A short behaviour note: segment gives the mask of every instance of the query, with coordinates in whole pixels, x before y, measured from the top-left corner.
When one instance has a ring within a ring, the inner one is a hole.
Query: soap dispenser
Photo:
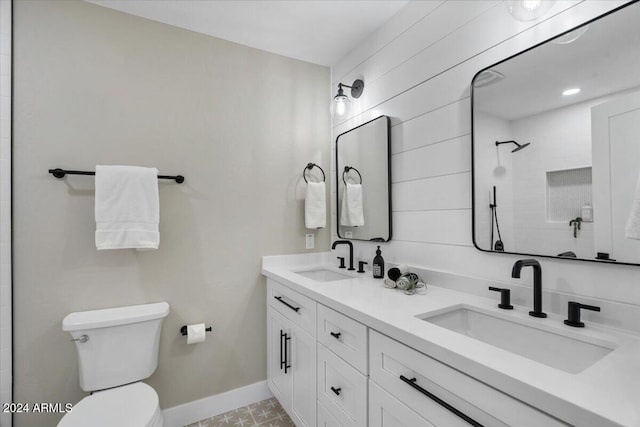
[[[376,255],[373,260],[372,267],[373,277],[376,278],[380,278],[380,279],[384,278],[384,260],[381,254],[380,246],[378,246],[376,251]]]

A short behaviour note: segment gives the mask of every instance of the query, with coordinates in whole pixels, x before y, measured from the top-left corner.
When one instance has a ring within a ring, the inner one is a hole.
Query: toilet
[[[76,346],[78,357],[80,386],[84,391],[93,393],[78,402],[59,422],[58,427],[162,427],[163,423],[158,396],[154,389],[141,381],[150,376],[157,368],[160,335],[163,319],[169,314],[169,306],[166,302],[71,313],[64,318],[62,330],[70,333]]]

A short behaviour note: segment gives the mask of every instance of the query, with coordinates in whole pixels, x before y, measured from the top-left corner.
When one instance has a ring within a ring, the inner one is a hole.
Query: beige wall
[[[261,255],[304,252],[304,234],[301,171],[310,160],[329,170],[329,73],[327,69],[77,1],[19,1],[15,3],[14,207],[15,317],[15,402],[76,402],[85,394],[79,389],[75,348],[61,328],[62,317],[73,311],[166,300],[172,308],[163,328],[159,369],[148,381],[158,391],[163,409],[265,379],[265,290],[260,271]],[[125,250],[97,252],[94,245],[93,178],[77,176],[58,181],[46,172],[53,167],[93,171],[96,164],[127,164],[158,167],[163,174],[185,174],[186,184],[160,183],[161,246],[158,251],[140,252]],[[187,346],[178,329],[183,323],[211,323],[214,329],[204,344]],[[52,426],[60,415],[15,417],[17,426]],[[316,234],[316,250],[328,249],[330,233],[323,229]]]

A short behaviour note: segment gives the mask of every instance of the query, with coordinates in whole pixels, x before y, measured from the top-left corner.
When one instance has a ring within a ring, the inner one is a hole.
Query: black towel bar
[[[50,169],[47,171],[55,177],[60,179],[61,178],[68,174],[71,175],[95,175],[95,171],[84,171],[66,170],[58,168],[54,169]],[[158,175],[158,179],[166,179],[175,180],[175,182],[179,184],[183,183],[185,179],[184,176],[180,175],[173,176],[169,175]]]
[[[314,163],[308,163],[306,167],[305,167],[303,171],[303,175],[304,181],[308,183],[306,176],[306,174],[307,170],[311,170],[314,166],[315,167],[319,168],[322,173],[323,177],[323,182],[327,181],[326,180],[326,177],[324,172],[322,168],[318,165]]]
[[[349,166],[345,166],[342,176],[343,182],[346,186],[345,174],[349,173],[350,169],[351,170],[355,171],[358,175],[360,179],[360,184],[362,184],[362,177],[359,171],[354,167]]]

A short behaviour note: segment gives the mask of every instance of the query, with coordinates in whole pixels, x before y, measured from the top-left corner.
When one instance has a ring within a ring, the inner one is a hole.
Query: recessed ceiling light
[[[574,95],[580,92],[582,90],[579,88],[571,88],[562,92],[562,95],[567,96]]]

